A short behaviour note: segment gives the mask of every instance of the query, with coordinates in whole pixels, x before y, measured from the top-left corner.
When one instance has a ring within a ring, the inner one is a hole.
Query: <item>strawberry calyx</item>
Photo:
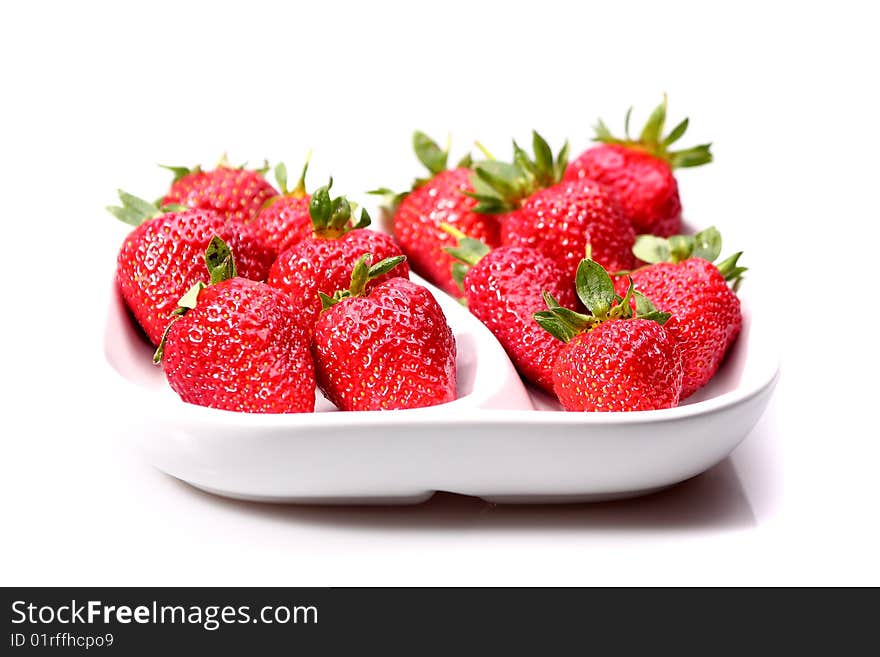
[[[332,199],[329,192],[333,182],[332,176],[328,184],[315,190],[310,199],[309,210],[313,225],[315,236],[326,239],[337,239],[351,230],[365,228],[370,225],[371,219],[366,209],[361,209],[360,216],[356,223],[352,223],[353,214],[356,209],[356,204],[349,202],[345,195]]]
[[[713,263],[719,257],[722,247],[722,239],[719,231],[713,226],[692,235],[676,235],[666,238],[650,235],[638,235],[632,250],[634,255],[641,260],[650,264],[665,262],[678,263],[690,258],[701,258]],[[740,285],[743,273],[749,268],[737,265],[743,252],[739,251],[715,266],[727,281],[731,282],[735,289]]]
[[[322,311],[327,309],[346,298],[365,296],[366,283],[387,273],[406,260],[406,256],[396,256],[384,259],[374,265],[372,264],[373,254],[367,253],[360,257],[353,268],[349,289],[334,291],[331,297],[320,291],[319,295],[322,305]]]
[[[179,300],[177,307],[171,312],[172,318],[165,330],[153,357],[153,364],[159,364],[163,358],[165,346],[169,332],[174,323],[190,310],[196,307],[200,291],[207,287],[237,277],[237,270],[232,252],[226,243],[218,236],[214,235],[205,252],[204,257],[210,280],[207,284],[201,281],[196,282]]]
[[[181,166],[164,165],[160,164],[161,168],[171,171],[174,176],[172,184],[177,182],[187,175],[201,173],[205,172],[201,165],[197,164],[191,167]],[[229,162],[227,154],[223,153],[217,163],[216,168],[221,168],[239,170],[246,170],[248,162],[239,165],[233,165]],[[270,168],[268,160],[264,160],[261,166],[252,170],[262,175],[266,174]]]
[[[421,186],[429,181],[433,176],[449,169],[448,162],[451,144],[451,136],[447,136],[445,148],[441,148],[434,140],[421,131],[415,131],[412,138],[413,148],[419,161],[426,167],[432,176],[425,178],[417,178],[413,184],[413,189]],[[456,163],[455,168],[470,168],[474,165],[470,151]]]
[[[292,190],[287,188],[288,182],[288,174],[286,165],[281,161],[275,166],[274,171],[275,178],[281,192],[280,194],[269,198],[264,202],[260,209],[261,211],[269,207],[278,201],[283,198],[292,198],[301,199],[308,195],[306,188],[305,180],[309,165],[312,152],[308,151],[300,177]]]
[[[135,196],[120,189],[117,192],[121,202],[122,206],[106,206],[107,210],[120,221],[134,227],[139,226],[146,221],[170,212],[177,212],[187,209],[185,205],[173,204],[168,204],[160,206]]]
[[[588,331],[604,321],[636,318],[656,321],[662,325],[671,317],[670,313],[659,312],[646,296],[635,290],[632,278],[628,276],[628,289],[623,297],[616,294],[613,281],[608,273],[601,265],[589,258],[584,258],[579,264],[576,276],[576,293],[590,314],[580,313],[561,306],[551,294],[545,291],[542,295],[548,310],[536,312],[533,316],[536,322],[557,339],[568,342],[577,335]],[[631,305],[635,300],[635,312]]]
[[[737,252],[720,263],[716,264],[716,267],[725,279],[726,281],[731,282],[734,290],[738,289],[742,281],[742,274],[749,269],[738,265],[738,261],[743,252]]]
[[[475,265],[486,255],[491,251],[490,247],[480,240],[470,237],[457,228],[447,223],[441,223],[440,228],[458,241],[454,247],[443,247],[443,251],[451,255],[455,260],[451,266],[451,276],[461,290],[464,291],[463,281],[469,269]]]
[[[281,191],[281,196],[285,196],[297,198],[304,198],[307,194],[305,181],[310,162],[312,151],[310,150],[307,154],[301,172],[300,176],[295,187],[291,190],[288,189],[288,174],[286,166],[283,162],[279,162],[274,169],[274,175]]]
[[[393,214],[403,199],[412,191],[426,184],[436,175],[449,169],[448,163],[451,144],[451,136],[447,137],[445,148],[441,148],[438,143],[423,132],[417,130],[413,133],[412,140],[413,148],[417,158],[428,171],[430,176],[416,178],[412,184],[410,189],[402,192],[397,192],[387,187],[381,187],[368,191],[367,194],[382,196],[382,207]],[[471,153],[467,152],[456,164],[454,168],[472,168],[474,163]]]
[[[535,192],[560,182],[568,164],[569,143],[566,141],[554,159],[552,151],[546,140],[534,130],[531,137],[534,156],[530,156],[513,140],[513,161],[509,163],[491,159],[476,164],[472,176],[474,191],[466,194],[479,201],[473,212],[488,214],[501,214],[518,208],[523,200]]]
[[[195,173],[201,173],[202,169],[200,165],[196,165],[192,167],[180,166],[164,165],[160,164],[159,167],[172,172],[173,176],[172,184],[177,182],[185,176]]]
[[[662,101],[651,114],[637,139],[630,138],[629,128],[632,106],[628,109],[625,119],[625,139],[615,138],[605,123],[600,118],[595,128],[594,141],[609,144],[614,144],[644,151],[667,162],[673,169],[698,166],[711,162],[713,158],[710,148],[712,143],[701,144],[684,150],[673,151],[669,148],[684,135],[689,124],[689,119],[685,118],[672,129],[667,135],[663,135],[667,114],[667,98],[665,94]]]

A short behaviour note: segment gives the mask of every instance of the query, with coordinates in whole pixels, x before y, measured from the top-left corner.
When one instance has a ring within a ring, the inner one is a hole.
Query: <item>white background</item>
[[[863,4],[683,3],[561,3],[532,3],[229,3],[13,3],[0,8],[0,183],[2,190],[2,524],[0,584],[246,584],[269,585],[422,584],[880,584],[878,525],[877,335],[875,291],[880,157],[876,21]],[[224,150],[238,160],[285,159],[294,170],[308,148],[314,147],[312,187],[333,171],[338,188],[365,202],[362,191],[381,184],[403,188],[418,171],[408,136],[417,127],[439,136],[452,132],[460,152],[476,137],[505,155],[511,135],[525,141],[534,126],[557,144],[568,135],[576,152],[587,146],[596,116],[619,128],[630,103],[641,121],[666,90],[672,121],[689,114],[693,122],[683,144],[714,141],[715,164],[679,174],[686,216],[697,225],[718,224],[729,248],[744,248],[751,271],[747,282],[777,299],[760,321],[774,322],[783,334],[783,376],[768,413],[731,459],[700,479],[645,500],[595,506],[495,508],[475,499],[440,496],[418,508],[357,510],[261,506],[227,501],[196,492],[147,466],[118,432],[112,383],[102,364],[101,333],[116,251],[125,230],[103,211],[119,186],[153,199],[169,182],[155,163],[212,163]]]

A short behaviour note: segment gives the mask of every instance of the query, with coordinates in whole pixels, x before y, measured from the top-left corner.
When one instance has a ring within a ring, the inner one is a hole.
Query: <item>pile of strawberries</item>
[[[129,309],[153,344],[171,386],[184,401],[225,410],[274,413],[314,411],[316,386],[341,410],[384,410],[431,406],[456,399],[455,339],[433,294],[409,280],[409,267],[465,304],[499,340],[523,378],[557,397],[568,411],[632,411],[672,407],[709,382],[743,325],[736,289],[745,268],[738,265],[739,253],[716,265],[722,241],[716,228],[681,236],[681,205],[673,169],[712,161],[708,144],[674,152],[669,148],[686,132],[687,118],[664,136],[665,98],[636,139],[630,138],[616,139],[600,121],[595,145],[569,164],[567,143],[555,156],[544,139],[534,132],[531,155],[514,142],[510,163],[489,156],[475,163],[469,155],[448,169],[448,152],[420,132],[413,137],[416,154],[431,174],[403,194],[374,190],[389,197],[394,237],[368,229],[370,217],[343,196],[332,197],[330,184],[306,193],[307,162],[296,185],[289,191],[284,165],[274,168],[280,192],[265,179],[266,172],[221,164],[209,171],[169,166],[176,176],[166,195],[155,205],[120,191],[121,206],[109,209],[133,227],[118,255],[117,284]]]

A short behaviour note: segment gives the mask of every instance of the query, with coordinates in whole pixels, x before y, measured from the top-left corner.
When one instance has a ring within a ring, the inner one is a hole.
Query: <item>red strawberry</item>
[[[170,324],[154,360],[163,362],[166,376],[171,386],[185,402],[219,409],[252,413],[289,413],[310,412],[314,410],[316,384],[309,346],[309,333],[284,295],[266,284],[237,277],[231,252],[219,238],[214,237],[205,254],[211,280],[211,285],[197,284],[181,299],[177,317]]]
[[[360,220],[354,225],[350,223],[352,208],[344,196],[330,200],[329,185],[315,191],[310,200],[310,215],[313,222],[315,235],[300,242],[280,255],[272,266],[267,282],[287,294],[303,314],[303,321],[310,326],[314,324],[321,309],[319,293],[330,294],[347,286],[353,266],[364,253],[371,253],[381,260],[401,255],[400,249],[390,236],[364,228],[371,222],[366,210],[362,210]],[[409,267],[405,263],[383,276],[369,282],[370,287],[397,276],[408,277]]]
[[[278,164],[275,169],[276,178],[281,189],[281,194],[268,200],[250,224],[262,240],[280,253],[313,235],[313,224],[309,213],[310,195],[306,192],[305,178],[309,163],[307,159],[298,182],[293,190],[287,191],[287,170],[283,163]]]
[[[325,308],[315,327],[312,345],[318,383],[325,396],[341,410],[386,410],[424,407],[456,400],[455,340],[438,303],[427,289],[400,277],[394,278],[365,292],[368,280],[378,280],[403,258],[388,259],[370,267],[371,258],[369,254],[359,260],[352,271],[350,289],[324,298]]]
[[[228,242],[238,255],[239,271],[243,277],[264,281],[276,254],[264,246],[248,227],[228,220],[211,210],[183,210],[164,213],[152,204],[120,191],[121,207],[107,208],[119,219],[135,227],[126,238],[118,254],[116,278],[121,293],[129,308],[152,342],[158,344],[179,299],[192,285],[203,278],[204,270],[203,254],[215,234]]]
[[[585,258],[579,266],[577,273],[577,294],[591,314],[581,314],[560,306],[551,295],[546,295],[547,310],[535,314],[535,320],[552,334],[566,343],[556,360],[553,372],[554,391],[566,411],[632,411],[668,408],[678,405],[682,382],[682,359],[679,344],[663,325],[669,318],[669,314],[657,312],[645,296],[635,292],[631,280],[624,298],[615,294],[613,282],[605,270],[594,261]],[[635,297],[636,313],[634,318],[630,301]]]
[[[203,171],[198,165],[191,169],[184,167],[166,167],[174,173],[175,178],[167,194],[161,201],[162,205],[179,204],[194,208],[214,210],[226,218],[241,221],[247,221],[255,217],[265,202],[279,193],[274,188],[264,177],[264,170],[248,170],[243,167],[235,168],[227,165],[224,158],[215,170]]]
[[[539,326],[533,319],[534,313],[544,308],[543,292],[549,293],[565,307],[574,307],[576,303],[572,278],[550,259],[534,249],[523,247],[500,247],[490,251],[486,245],[455,231],[460,243],[447,251],[460,260],[464,267],[456,269],[455,276],[460,279],[463,274],[462,285],[468,308],[496,337],[522,376],[551,393],[553,389],[552,374],[555,361],[564,344]]]
[[[477,202],[464,193],[474,191],[470,180],[472,172],[470,156],[466,156],[454,169],[447,169],[448,150],[441,150],[438,145],[421,132],[415,132],[413,139],[414,148],[419,159],[431,173],[431,178],[416,180],[412,192],[395,197],[397,202],[393,218],[393,232],[413,269],[428,280],[450,294],[459,295],[459,289],[449,274],[453,260],[443,249],[454,245],[456,241],[440,228],[444,222],[493,247],[499,245],[498,223],[496,218],[473,212]],[[377,193],[386,193],[390,190],[377,190]]]
[[[636,141],[629,137],[629,120],[631,109],[626,118],[626,139],[614,138],[601,119],[596,129],[596,140],[602,143],[587,150],[571,163],[565,174],[566,180],[591,179],[608,186],[620,204],[624,217],[632,223],[637,233],[649,233],[666,237],[681,231],[681,204],[673,169],[701,165],[712,161],[709,143],[680,151],[670,151],[669,147],[685,133],[689,119],[684,119],[664,138],[663,133],[666,116],[666,97],[655,110]]]
[[[474,184],[477,190],[474,195],[480,202],[476,210],[494,213],[504,213],[501,219],[501,240],[504,245],[534,248],[553,260],[566,271],[573,273],[589,246],[592,258],[610,270],[630,269],[636,264],[631,252],[635,236],[631,226],[621,215],[616,203],[603,186],[588,180],[560,182],[567,162],[567,143],[554,161],[550,148],[541,136],[533,132],[534,161],[514,141],[514,164],[491,161],[480,163],[475,170]]]
[[[641,235],[635,246],[635,255],[647,262],[654,263],[631,272],[636,288],[651,299],[660,310],[671,313],[674,317],[664,326],[681,344],[684,370],[681,398],[687,398],[711,379],[742,328],[742,317],[739,299],[727,283],[733,280],[735,287],[746,269],[737,265],[740,252],[716,266],[712,263],[719,255],[721,248],[721,236],[715,228],[709,228],[693,236],[675,236],[668,239]]]

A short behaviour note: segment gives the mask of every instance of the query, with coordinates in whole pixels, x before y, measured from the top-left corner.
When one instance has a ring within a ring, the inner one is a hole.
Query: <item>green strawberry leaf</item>
[[[474,163],[471,153],[468,153],[460,159],[456,164],[456,168],[472,168]]]
[[[310,201],[309,211],[315,230],[318,231],[325,229],[328,225],[332,210],[332,205],[329,191],[332,185],[332,177],[327,185],[319,188],[312,194]]]
[[[198,165],[191,168],[183,166],[177,166],[161,165],[158,166],[172,172],[174,176],[172,184],[178,181],[185,176],[191,173],[196,173],[200,171],[200,167]]]
[[[184,205],[175,203],[170,203],[168,204],[162,205],[160,209],[162,213],[182,212],[188,209],[188,207]]]
[[[305,161],[300,176],[294,189],[288,192],[284,189],[283,193],[291,195],[298,198],[302,198],[307,195],[306,184],[306,178],[312,154],[312,150],[309,150],[306,155]],[[285,170],[285,177],[286,175],[286,168]]]
[[[671,316],[669,312],[660,312],[648,298],[643,294],[637,291],[633,293],[636,303],[636,318],[655,321],[662,325],[666,323]]]
[[[487,161],[476,165],[474,172],[478,181],[482,182],[481,188],[477,189],[478,183],[474,182],[475,192],[482,194],[492,194],[503,200],[517,200],[522,196],[524,186],[522,181],[523,173],[521,169],[515,165],[497,161]]]
[[[367,275],[369,281],[387,273],[405,261],[407,256],[401,255],[399,256],[389,257],[370,267]]]
[[[664,93],[663,100],[653,111],[645,125],[640,136],[640,142],[647,144],[655,144],[659,142],[665,124],[667,108],[667,99]]]
[[[119,220],[133,227],[139,226],[143,222],[143,217],[133,209],[129,208],[114,206],[106,206],[106,210],[112,214]]]
[[[383,209],[392,214],[394,214],[401,202],[410,192],[408,191],[398,192],[386,187],[381,187],[365,192],[370,195],[381,196],[381,205]]]
[[[489,253],[490,249],[485,243],[480,240],[468,237],[466,234],[448,223],[441,223],[440,228],[445,232],[458,240],[454,247],[444,247],[442,250],[451,255],[459,261],[457,264],[463,265],[466,272],[469,267],[474,265],[487,254]]]
[[[716,265],[720,273],[724,276],[725,280],[733,282],[735,289],[738,288],[742,274],[749,269],[738,265],[738,261],[743,252],[737,252],[720,263]]]
[[[175,309],[174,314],[182,315],[188,310],[194,309],[197,305],[199,293],[207,286],[202,282],[200,281],[189,288],[189,289],[178,301],[178,307]]]
[[[631,302],[635,293],[634,285],[632,277],[627,274],[628,286],[624,296],[622,298],[615,294],[615,300],[618,304],[613,306],[608,317],[617,318],[632,318],[632,307]]]
[[[610,130],[603,120],[599,119],[596,126],[594,128],[594,141],[597,141],[605,143],[618,143],[622,141],[615,138]],[[628,129],[629,112],[627,115],[627,140],[629,127]]]
[[[344,195],[331,200],[330,206],[330,213],[327,225],[329,229],[338,230],[342,230],[347,224],[351,218],[352,214],[352,206]]]
[[[362,208],[358,221],[353,225],[352,229],[362,229],[368,227],[372,221],[370,216],[366,209]]]
[[[572,338],[581,333],[597,322],[596,318],[576,312],[560,306],[558,302],[550,293],[545,291],[543,295],[547,310],[534,313],[533,318],[538,324],[556,338],[564,342],[569,342]]]
[[[650,264],[669,261],[671,253],[669,242],[667,239],[651,235],[639,235],[636,239],[632,251],[638,259]]]
[[[413,135],[413,146],[418,159],[433,175],[435,175],[447,169],[448,154],[448,150],[441,149],[438,144],[424,133],[420,131],[415,131]]]
[[[464,280],[470,268],[470,267],[462,262],[453,262],[451,269],[451,277],[458,287],[464,292]]]
[[[635,300],[636,310],[636,316],[641,317],[654,312],[658,312],[653,303],[642,293],[635,290],[633,294]]]
[[[660,324],[663,325],[668,321],[672,314],[665,312],[660,312],[656,311],[654,312],[648,313],[639,317],[639,319],[643,319],[653,321],[655,321]]]
[[[558,182],[562,180],[568,165],[569,157],[570,145],[568,140],[566,140],[563,145],[558,154],[554,166],[554,180]]]
[[[670,152],[667,158],[672,168],[685,168],[703,165],[713,161],[713,157],[710,150],[711,143],[700,145],[681,151]]]
[[[513,139],[513,158],[514,164],[519,170],[518,175],[523,175],[527,180],[528,186],[535,186],[542,177],[542,173],[537,163],[532,161],[528,154]]]
[[[682,235],[669,236],[668,241],[670,252],[670,258],[672,262],[680,262],[688,258],[693,250],[694,244],[694,238],[690,236]]]
[[[106,209],[118,219],[127,224],[136,227],[148,220],[161,215],[163,212],[157,205],[128,193],[120,189],[117,192],[122,204],[121,206],[107,206]]]
[[[370,267],[373,255],[368,253],[359,258],[352,271],[349,292],[350,296],[361,296],[369,279]]]
[[[673,128],[673,129],[663,140],[663,144],[666,148],[680,139],[684,134],[689,124],[689,119],[686,118]]]
[[[720,254],[722,246],[722,241],[720,232],[713,226],[696,233],[693,237],[693,241],[692,250],[690,256],[704,259],[710,262],[714,262]]]
[[[223,281],[228,280],[237,276],[237,271],[232,251],[220,237],[215,235],[210,242],[205,252],[204,256],[207,268],[210,275],[210,284],[213,285]]]
[[[283,195],[288,195],[287,183],[288,185],[288,175],[286,166],[283,162],[279,162],[274,169],[275,178],[280,190]]]
[[[540,311],[533,314],[533,319],[545,330],[556,338],[567,343],[578,334],[569,327],[551,311]]]
[[[540,180],[545,187],[555,183],[555,176],[554,159],[552,151],[548,143],[537,131],[533,131],[533,150],[535,158],[534,163],[541,176]]]
[[[613,281],[603,267],[591,259],[585,259],[580,261],[576,274],[576,291],[579,298],[595,317],[603,320],[607,315],[615,298]]]
[[[322,292],[318,292],[319,299],[320,299],[323,311],[331,307],[340,301],[335,295],[331,297]]]

